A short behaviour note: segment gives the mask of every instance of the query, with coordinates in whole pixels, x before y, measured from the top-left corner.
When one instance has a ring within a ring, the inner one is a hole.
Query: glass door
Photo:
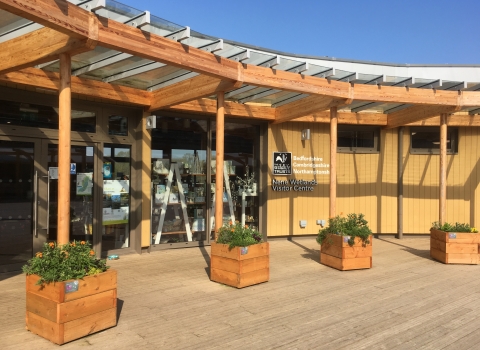
[[[0,140],[0,255],[0,272],[17,269],[32,257],[33,244],[34,212],[33,204],[34,200],[35,175],[34,171],[35,161],[34,157],[35,143],[31,142]]]
[[[95,149],[94,145],[80,144],[71,144],[70,197],[70,240],[88,241],[93,244],[94,224],[94,215],[95,203],[94,199],[95,191],[94,181],[95,167]],[[64,203],[58,203],[58,145],[49,143],[46,148],[47,150],[47,168],[49,173],[49,177],[47,185],[48,201],[48,240],[53,241],[57,240],[57,213],[59,205],[64,205]]]

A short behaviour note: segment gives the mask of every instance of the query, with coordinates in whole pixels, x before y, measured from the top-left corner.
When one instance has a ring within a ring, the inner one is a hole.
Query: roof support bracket
[[[335,68],[330,68],[328,69],[323,71],[319,73],[313,75],[313,76],[321,78],[327,78],[331,76],[335,75]]]
[[[222,39],[217,40],[217,41],[198,47],[198,49],[209,52],[213,53],[220,50],[223,50],[223,39]]]
[[[146,11],[141,14],[135,17],[128,20],[129,21],[124,22],[124,24],[130,25],[139,28],[141,28],[146,25],[150,24],[150,12],[148,11]]]
[[[249,49],[247,49],[237,54],[228,57],[229,59],[234,60],[238,62],[241,62],[245,60],[250,59],[251,55],[251,53]]]
[[[186,27],[171,33],[167,35],[164,37],[175,41],[180,42],[186,39],[190,38],[191,34],[190,27],[186,26]]]
[[[272,68],[280,64],[280,57],[278,56],[276,56],[258,65],[260,67]]]

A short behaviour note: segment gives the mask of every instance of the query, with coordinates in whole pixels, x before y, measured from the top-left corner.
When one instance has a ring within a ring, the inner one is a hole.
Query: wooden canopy
[[[321,115],[332,107],[338,107],[338,123],[369,124],[392,128],[436,117],[443,113],[456,113],[464,117],[480,106],[480,91],[468,91],[480,89],[479,85],[437,83],[428,80],[403,82],[396,78],[369,79],[343,72],[327,74],[311,64],[271,55],[277,59],[274,63],[260,63],[261,58],[244,59],[238,53],[221,55],[214,49],[190,46],[164,30],[163,36],[158,34],[153,20],[141,19],[134,13],[122,23],[102,16],[113,12],[104,2],[97,0],[88,1],[38,0],[33,3],[26,0],[0,0],[0,9],[15,15],[24,21],[32,21],[41,28],[22,34],[25,30],[12,31],[8,40],[0,42],[0,81],[58,90],[59,86],[59,69],[54,63],[63,52],[69,54],[73,61],[72,93],[143,106],[148,111],[167,108],[204,112],[203,104],[210,104],[216,100],[198,100],[222,91],[226,92],[225,113],[232,116],[263,119],[278,123],[291,120],[329,122],[329,115]],[[127,60],[122,75],[139,79],[149,69],[130,64],[131,58],[155,64],[149,72],[164,71],[164,82],[153,87],[135,88],[131,81],[106,79],[109,67],[123,61]],[[282,104],[270,97],[271,104],[254,105],[256,101],[265,101],[255,96],[284,95]],[[167,74],[175,70],[182,70],[183,74],[169,80]],[[375,110],[348,106],[382,106]],[[470,116],[468,123],[476,123],[476,117]],[[245,98],[243,90],[255,93]],[[450,118],[449,125],[455,124],[455,118]]]
[[[223,40],[205,37],[193,38],[188,27],[182,28],[166,25],[146,12],[141,13],[126,6],[120,10],[109,7],[105,0],[80,1],[76,0],[0,0],[0,81],[44,89],[60,91],[60,148],[62,164],[59,168],[59,179],[68,177],[69,149],[69,123],[61,123],[70,117],[70,93],[140,106],[148,113],[161,109],[217,114],[219,125],[223,125],[223,115],[264,120],[274,123],[294,121],[333,123],[331,130],[335,133],[337,123],[380,125],[385,128],[393,128],[405,125],[440,125],[440,115],[443,125],[479,125],[480,83],[467,83],[463,81],[443,81],[434,77],[419,79],[358,72],[348,72],[318,64],[312,59],[299,60],[294,57],[282,57],[274,53],[256,51],[231,43],[225,46]],[[65,212],[59,216],[59,233],[68,229],[69,206],[65,205]],[[69,188],[58,185],[63,200],[68,201]],[[218,189],[223,181],[220,168],[216,171]],[[221,130],[217,130],[217,141],[222,139]],[[330,214],[335,215],[335,206],[332,202]],[[222,148],[217,148],[217,157],[221,158]],[[223,201],[217,188],[217,202]],[[221,220],[221,213],[216,213],[217,223]],[[332,150],[332,165],[336,155]]]

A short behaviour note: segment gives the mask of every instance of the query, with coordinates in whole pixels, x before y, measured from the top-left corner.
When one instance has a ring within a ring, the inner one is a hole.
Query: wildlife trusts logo
[[[292,159],[291,152],[273,152],[273,175],[291,175],[292,173]]]

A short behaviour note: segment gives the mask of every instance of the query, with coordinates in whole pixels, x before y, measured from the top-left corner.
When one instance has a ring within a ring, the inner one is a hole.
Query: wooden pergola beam
[[[9,40],[0,44],[0,74],[16,71],[25,68],[38,64],[58,59],[60,53],[69,53],[69,55],[73,55],[94,49],[95,45],[85,39],[78,39],[56,31],[50,28],[42,28],[20,37]]]
[[[74,37],[96,40],[98,32],[98,22],[97,18],[94,14],[79,7],[69,2],[62,0],[0,0],[0,9],[4,10],[68,35]]]
[[[225,101],[225,115],[232,117],[255,119],[270,121],[274,121],[276,112],[274,108],[263,106],[259,106],[251,104],[242,104]],[[383,126],[387,124],[387,115],[380,113],[361,113],[337,112],[338,124],[369,125],[378,125]],[[165,110],[178,111],[186,111],[194,113],[209,114],[214,115],[216,112],[216,104],[215,100],[203,98],[165,108]],[[330,111],[314,112],[310,115],[290,120],[297,122],[307,122],[330,123]]]
[[[345,103],[345,99],[336,99],[331,97],[325,96],[310,96],[305,98],[304,98],[277,108],[276,107],[275,121],[271,124],[276,124],[284,122],[295,119],[301,117],[307,116],[313,113],[327,110],[331,107],[337,106],[341,104]]]
[[[377,113],[361,113],[339,112],[337,110],[337,116],[338,124],[363,125],[376,125],[383,126],[387,125],[387,114]],[[330,123],[331,120],[330,111],[325,111],[321,112],[316,112],[311,115],[291,120],[297,122],[309,122],[326,123]]]
[[[447,116],[447,126],[466,127],[470,126],[471,127],[480,127],[480,115],[471,115],[455,114],[451,114]],[[437,116],[424,120],[408,124],[407,126],[440,126],[440,116]]]
[[[193,78],[182,81],[153,92],[152,95],[152,101],[149,110],[150,111],[156,110],[165,107],[193,100],[211,95],[221,91],[225,92],[240,87],[242,82],[223,80],[204,75],[200,75]]]
[[[388,114],[387,119],[387,125],[383,128],[388,129],[398,127],[418,121],[422,120],[427,119],[433,116],[436,116],[442,113],[448,113],[456,111],[458,108],[454,106],[444,107],[446,106],[415,106],[403,109],[397,112],[392,113]]]
[[[226,101],[224,103],[225,115],[230,117],[254,119],[260,120],[273,121],[275,118],[275,109],[270,107],[247,104],[243,104]],[[180,104],[167,107],[165,110],[176,111],[185,111],[193,113],[197,113],[215,115],[216,113],[217,103],[215,100],[203,98]]]
[[[98,81],[76,77],[71,77],[71,88],[73,93],[89,97],[103,99],[111,101],[128,103],[141,106],[149,106],[151,101],[151,93],[146,91],[118,85],[114,85]],[[39,69],[33,68],[27,68],[20,71],[0,75],[0,81],[5,82],[51,90],[58,91],[60,84],[60,74]]]
[[[442,106],[480,106],[480,92],[468,91],[463,92],[386,86],[366,85],[342,82],[261,67],[242,64],[180,43],[107,18],[97,17],[91,13],[65,1],[57,0],[37,0],[33,2],[26,0],[0,0],[0,8],[40,23],[62,32],[73,36],[86,38],[94,41],[98,40],[98,45],[155,61],[175,66],[222,79],[242,81],[246,84],[314,95],[322,95],[342,99]]]

